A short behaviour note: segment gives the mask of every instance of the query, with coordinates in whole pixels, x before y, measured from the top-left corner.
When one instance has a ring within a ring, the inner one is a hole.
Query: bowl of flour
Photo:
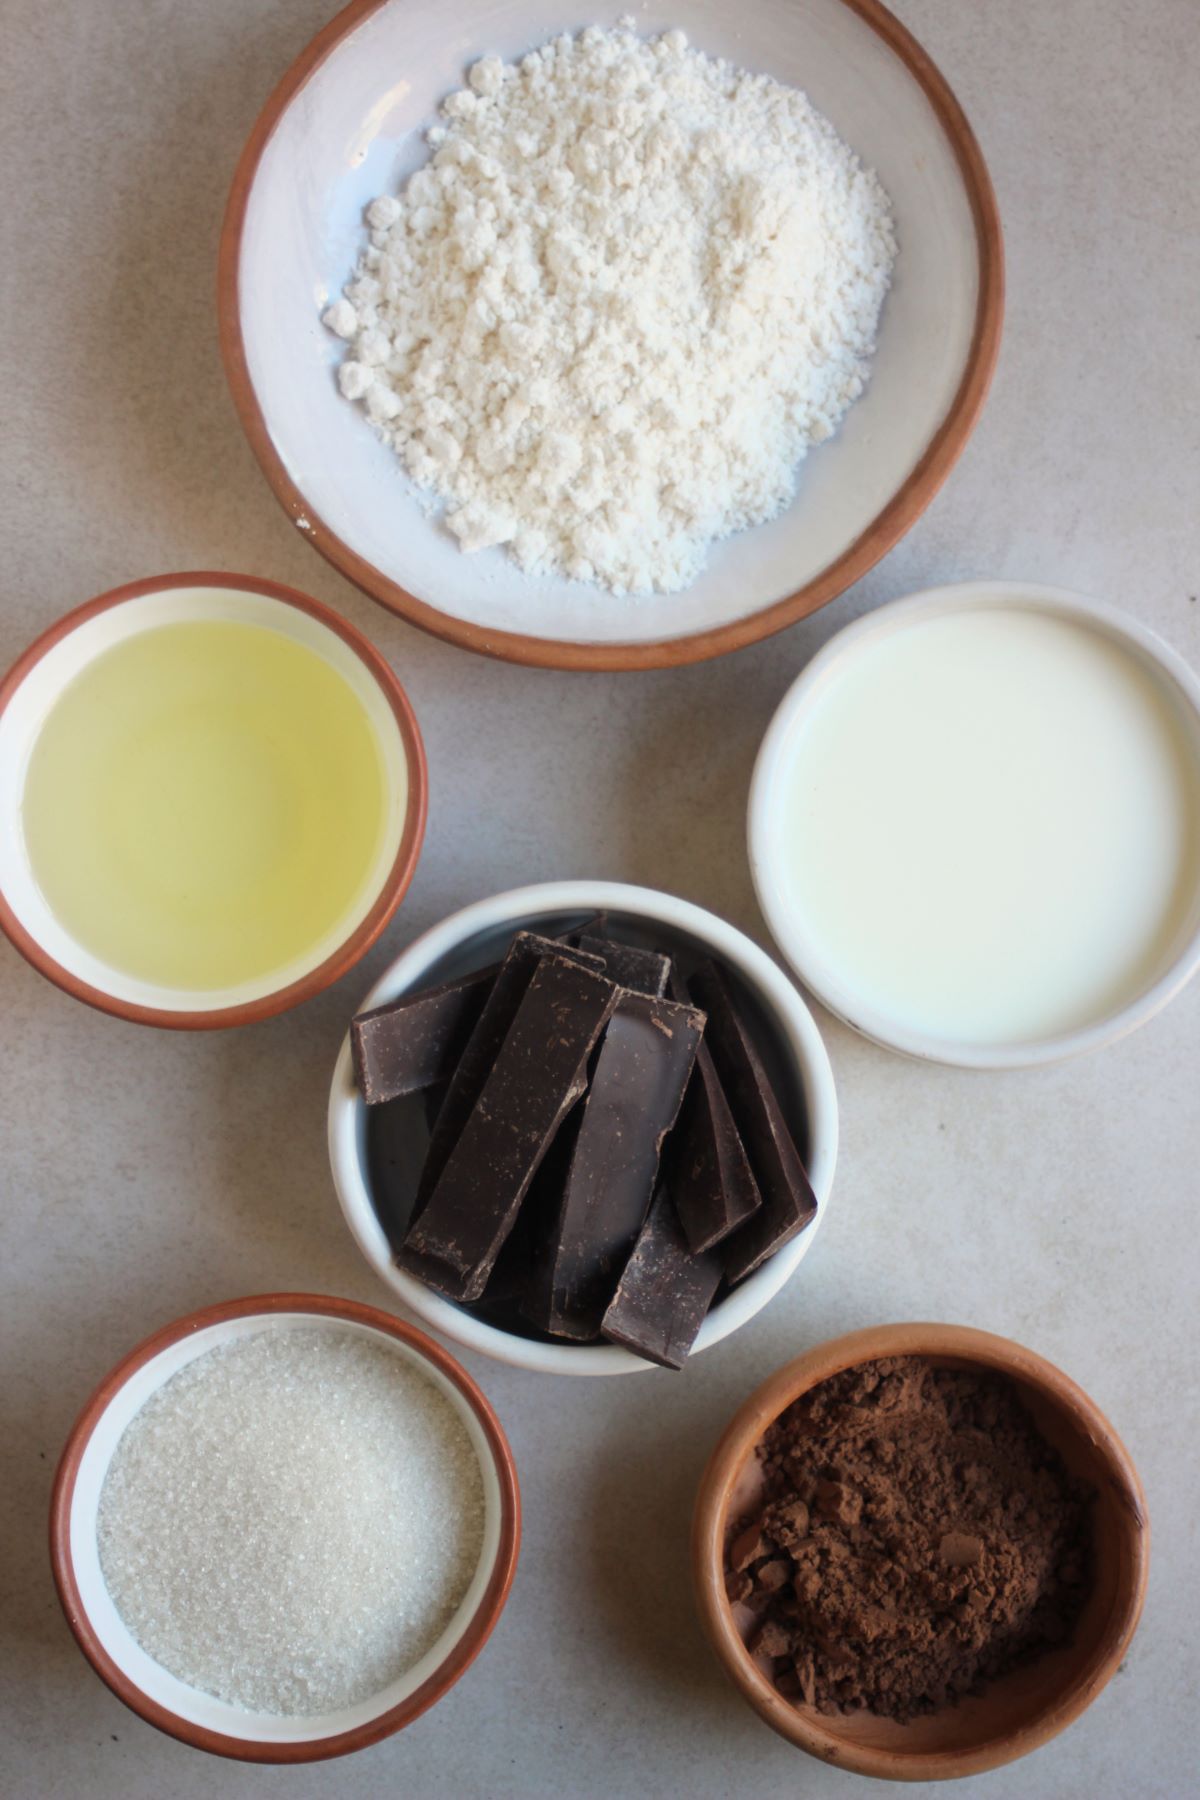
[[[838,0],[756,0],[749,6],[682,0],[667,17],[581,22],[544,0],[479,12],[464,35],[433,5],[370,0],[347,8],[295,63],[260,117],[236,175],[221,248],[221,336],[235,399],[261,465],[300,532],[374,598],[436,634],[489,654],[545,666],[631,668],[698,660],[753,642],[821,606],[869,568],[914,521],[950,470],[981,408],[998,345],[1003,292],[999,225],[983,160],[954,98],[913,41],[881,7]]]

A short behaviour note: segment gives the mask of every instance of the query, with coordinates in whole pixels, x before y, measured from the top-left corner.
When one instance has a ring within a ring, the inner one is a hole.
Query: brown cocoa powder
[[[1012,1382],[992,1373],[936,1367],[920,1358],[885,1359],[845,1371],[801,1398],[768,1429],[758,1451],[765,1488],[757,1510],[734,1522],[726,1552],[728,1597],[749,1610],[748,1645],[768,1666],[781,1693],[829,1712],[867,1709],[900,1722],[940,1709],[1068,1639],[1090,1587],[1092,1554],[1091,1489],[1071,1475],[1029,1417]]]

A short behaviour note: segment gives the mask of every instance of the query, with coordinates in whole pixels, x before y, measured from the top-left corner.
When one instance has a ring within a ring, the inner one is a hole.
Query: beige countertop
[[[970,1322],[1018,1337],[1066,1367],[1108,1411],[1142,1467],[1156,1546],[1145,1622],[1124,1668],[1084,1720],[1028,1761],[958,1788],[994,1800],[1182,1800],[1195,1783],[1198,1187],[1200,983],[1142,1032],[1098,1056],[1048,1071],[987,1077],[903,1063],[822,1017],[839,1087],[844,1147],[827,1224],[794,1283],[759,1319],[684,1372],[593,1383],[543,1379],[468,1358],[510,1432],[525,1491],[526,1541],[512,1601],[483,1657],[445,1702],[402,1735],[345,1763],[287,1772],[219,1764],[161,1737],[113,1700],[78,1656],[55,1601],[43,1540],[52,1469],[69,1424],[90,1387],[137,1338],[189,1308],[240,1293],[302,1287],[386,1302],[340,1221],[324,1154],[324,1103],[334,1053],[355,999],[410,936],[466,901],[528,879],[595,874],[650,883],[702,901],[761,937],[742,844],[745,791],[755,748],[778,697],[816,647],[863,608],[929,583],[983,573],[1067,584],[1123,604],[1200,665],[1200,310],[1196,0],[903,0],[899,7],[956,87],[989,156],[1007,234],[1010,311],[995,389],[969,450],[930,513],[870,578],[809,622],[751,651],[700,668],[628,677],[570,677],[493,665],[420,636],[361,597],[306,548],[269,494],[238,428],[216,354],[213,294],[218,219],[238,149],[273,81],[326,16],[332,0],[6,1],[0,91],[5,352],[3,665],[60,612],[119,580],[203,565],[267,574],[320,595],[369,632],[402,675],[426,733],[431,771],[431,830],[411,896],[366,965],[301,1012],[241,1033],[190,1037],[148,1032],[88,1013],[0,947],[2,1338],[3,1721],[0,1790],[12,1800],[182,1800],[264,1796],[470,1800],[556,1796],[851,1795],[853,1779],[800,1759],[745,1710],[700,1643],[687,1590],[687,1517],[702,1461],[731,1410],[777,1363],[824,1336],[878,1320],[922,1317]]]

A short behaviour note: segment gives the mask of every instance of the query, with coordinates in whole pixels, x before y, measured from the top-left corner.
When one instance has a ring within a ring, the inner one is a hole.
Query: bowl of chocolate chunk
[[[330,1099],[329,1136],[333,1176],[349,1228],[375,1271],[418,1317],[458,1343],[518,1366],[574,1375],[620,1374],[655,1366],[675,1369],[746,1322],[781,1289],[806,1253],[828,1204],[837,1147],[837,1107],[830,1064],[810,1012],[793,984],[761,949],[716,915],[669,895],[616,883],[560,882],[520,889],[473,904],[412,943],[363,1000],[340,1051]]]
[[[780,1369],[747,1400],[723,1434],[701,1482],[693,1528],[693,1574],[703,1629],[737,1689],[768,1725],[807,1753],[856,1774],[928,1782],[982,1772],[1033,1751],[1072,1723],[1094,1700],[1126,1656],[1142,1610],[1149,1565],[1149,1525],[1144,1493],[1129,1454],[1096,1404],[1060,1369],[1012,1341],[967,1327],[915,1323],[871,1328],[820,1345]]]

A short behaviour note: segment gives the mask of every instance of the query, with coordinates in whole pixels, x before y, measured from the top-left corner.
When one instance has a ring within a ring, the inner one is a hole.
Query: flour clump
[[[711,542],[776,515],[789,503],[806,449],[828,437],[863,389],[896,250],[889,200],[878,182],[801,92],[691,50],[681,30],[644,41],[626,26],[559,36],[512,65],[484,56],[428,135],[432,156],[396,196],[379,197],[366,211],[371,243],[324,323],[348,344],[338,383],[393,447],[417,484],[446,503],[445,521],[465,552],[502,545],[525,571],[593,581],[618,592],[680,591],[700,574]]]

